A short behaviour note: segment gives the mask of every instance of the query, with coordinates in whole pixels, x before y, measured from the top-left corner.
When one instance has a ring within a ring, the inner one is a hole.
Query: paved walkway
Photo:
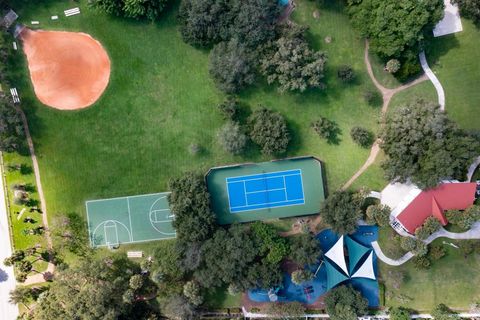
[[[480,239],[480,222],[476,222],[471,229],[465,232],[461,233],[453,233],[446,230],[442,228],[424,241],[427,244],[429,244],[438,238],[445,238],[457,240],[461,240]],[[394,266],[398,266],[408,261],[414,256],[413,253],[409,252],[399,259],[392,259],[385,256],[380,247],[377,241],[372,242],[372,246],[376,254],[379,259],[387,264]]]
[[[480,164],[480,155],[479,157],[475,159],[475,160],[470,166],[467,173],[467,181],[471,181],[476,169]]]
[[[425,53],[423,50],[419,55],[421,65],[425,73],[428,77],[434,86],[437,92],[438,98],[438,102],[442,111],[446,110],[445,109],[445,95],[444,90],[440,82],[436,76],[430,68],[426,59]]]
[[[14,275],[13,267],[7,267],[3,265],[3,260],[12,255],[12,246],[10,236],[9,224],[7,212],[6,197],[5,192],[4,177],[2,169],[2,165],[0,162],[0,320],[13,320],[17,318],[19,312],[17,306],[13,305],[9,303],[9,292],[15,289],[16,283]]]
[[[381,126],[383,127],[385,118],[387,113],[390,102],[393,96],[397,93],[404,90],[416,85],[428,79],[426,75],[423,75],[413,81],[396,88],[390,89],[385,87],[378,82],[374,75],[371,64],[369,58],[369,43],[367,39],[365,42],[364,61],[369,75],[376,88],[381,92],[383,101],[381,112],[382,119]],[[356,179],[362,175],[375,161],[377,157],[380,152],[380,148],[381,140],[379,139],[372,145],[370,155],[360,169],[343,185],[341,189],[344,190],[350,187]]]

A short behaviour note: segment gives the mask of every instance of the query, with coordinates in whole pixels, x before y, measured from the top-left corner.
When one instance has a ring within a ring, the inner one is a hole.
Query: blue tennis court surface
[[[302,171],[299,169],[293,170],[283,171],[235,177],[226,178],[229,199],[230,213],[262,209],[295,205],[301,205],[305,203],[302,178]]]

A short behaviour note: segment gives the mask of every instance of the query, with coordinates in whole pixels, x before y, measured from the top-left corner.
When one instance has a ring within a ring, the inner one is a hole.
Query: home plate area
[[[115,247],[122,244],[134,243],[174,238],[176,234],[174,229],[172,223],[174,217],[170,210],[167,197],[169,193],[158,193],[152,194],[86,201],[86,206],[90,244],[93,248],[102,246]]]

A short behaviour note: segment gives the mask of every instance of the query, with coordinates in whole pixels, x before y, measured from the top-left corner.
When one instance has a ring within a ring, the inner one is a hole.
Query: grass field
[[[447,245],[442,244],[443,241],[456,243],[458,246],[459,242],[441,238],[434,241],[433,244],[441,245],[445,247],[447,251],[447,255],[441,259],[432,263],[432,267],[427,270],[418,270],[414,268],[413,262],[410,261],[399,267],[392,267],[382,263],[379,264],[381,276],[385,277],[389,270],[396,270],[404,273],[405,279],[397,291],[391,286],[386,286],[386,306],[407,306],[418,311],[431,311],[433,307],[440,303],[444,303],[453,309],[468,310],[470,306],[473,302],[477,302],[480,298],[480,288],[478,284],[480,280],[480,274],[478,271],[478,266],[480,262],[480,255],[476,254],[470,256],[466,258],[461,254],[459,250]]]
[[[34,96],[22,54],[17,56],[16,85],[21,92],[38,155],[50,218],[61,212],[84,212],[84,200],[165,191],[168,179],[189,170],[205,171],[212,166],[249,161],[270,160],[260,155],[258,149],[250,150],[245,157],[233,157],[220,150],[215,141],[215,133],[223,123],[215,105],[224,98],[215,88],[208,74],[208,52],[184,44],[179,34],[174,5],[157,24],[113,18],[91,10],[84,1],[80,1],[82,15],[51,21],[49,17],[66,9],[65,2],[47,2],[40,5],[17,8],[23,21],[40,20],[42,28],[88,32],[102,43],[109,53],[112,63],[111,81],[103,97],[90,109],[72,112],[62,112],[42,106]],[[315,48],[326,50],[329,54],[327,77],[328,89],[324,92],[312,91],[301,94],[279,94],[274,87],[266,86],[261,80],[259,86],[246,91],[239,97],[254,109],[261,104],[285,114],[294,135],[287,156],[312,154],[325,161],[329,190],[337,189],[359,168],[368,155],[368,151],[357,147],[349,137],[350,127],[359,124],[376,132],[379,111],[366,105],[362,98],[362,89],[371,86],[363,64],[363,42],[351,28],[341,6],[332,1],[327,3],[321,10],[321,19],[315,20],[312,15],[316,5],[307,1],[300,1],[292,19],[310,26],[309,38]],[[319,116],[324,116],[336,121],[343,132],[340,145],[330,145],[319,139],[309,127],[311,120]],[[336,69],[343,64],[351,64],[357,73],[357,85],[343,85],[336,77]],[[198,143],[204,151],[196,156],[189,155],[188,148],[191,143]],[[327,44],[322,40],[327,36],[332,36],[332,43]]]
[[[478,62],[480,58],[480,30],[470,20],[462,19],[463,31],[457,34],[436,38],[432,43],[431,47],[428,51],[427,57],[430,65],[444,87],[446,99],[446,109],[449,115],[462,127],[466,129],[480,129],[480,124],[478,120],[478,113],[480,102],[480,90],[478,90],[478,84],[480,81],[480,66]]]

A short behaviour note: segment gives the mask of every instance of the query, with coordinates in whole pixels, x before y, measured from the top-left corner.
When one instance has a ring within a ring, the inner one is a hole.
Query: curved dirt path
[[[395,94],[418,84],[429,79],[425,74],[414,80],[399,87],[391,89],[385,87],[378,82],[374,75],[371,64],[369,60],[369,43],[366,39],[365,44],[364,61],[369,75],[376,88],[381,92],[383,101],[381,112],[381,127],[383,127],[385,118],[387,113],[390,102],[392,98]],[[343,185],[341,189],[344,190],[350,187],[354,181],[360,177],[375,161],[380,151],[380,146],[381,140],[378,138],[371,148],[370,154],[366,161],[358,171]]]
[[[53,243],[52,241],[48,223],[46,203],[42,186],[38,162],[36,156],[35,151],[28,124],[26,116],[22,109],[18,106],[16,106],[17,111],[21,116],[24,127],[27,142],[31,156],[33,166],[33,170],[34,174],[42,212],[42,222],[45,229],[45,236],[47,244],[47,249],[52,252],[53,248]],[[46,281],[41,274],[38,274],[27,277],[25,284],[31,284],[42,283]],[[53,273],[55,268],[53,264],[49,262],[47,268],[47,272]]]

